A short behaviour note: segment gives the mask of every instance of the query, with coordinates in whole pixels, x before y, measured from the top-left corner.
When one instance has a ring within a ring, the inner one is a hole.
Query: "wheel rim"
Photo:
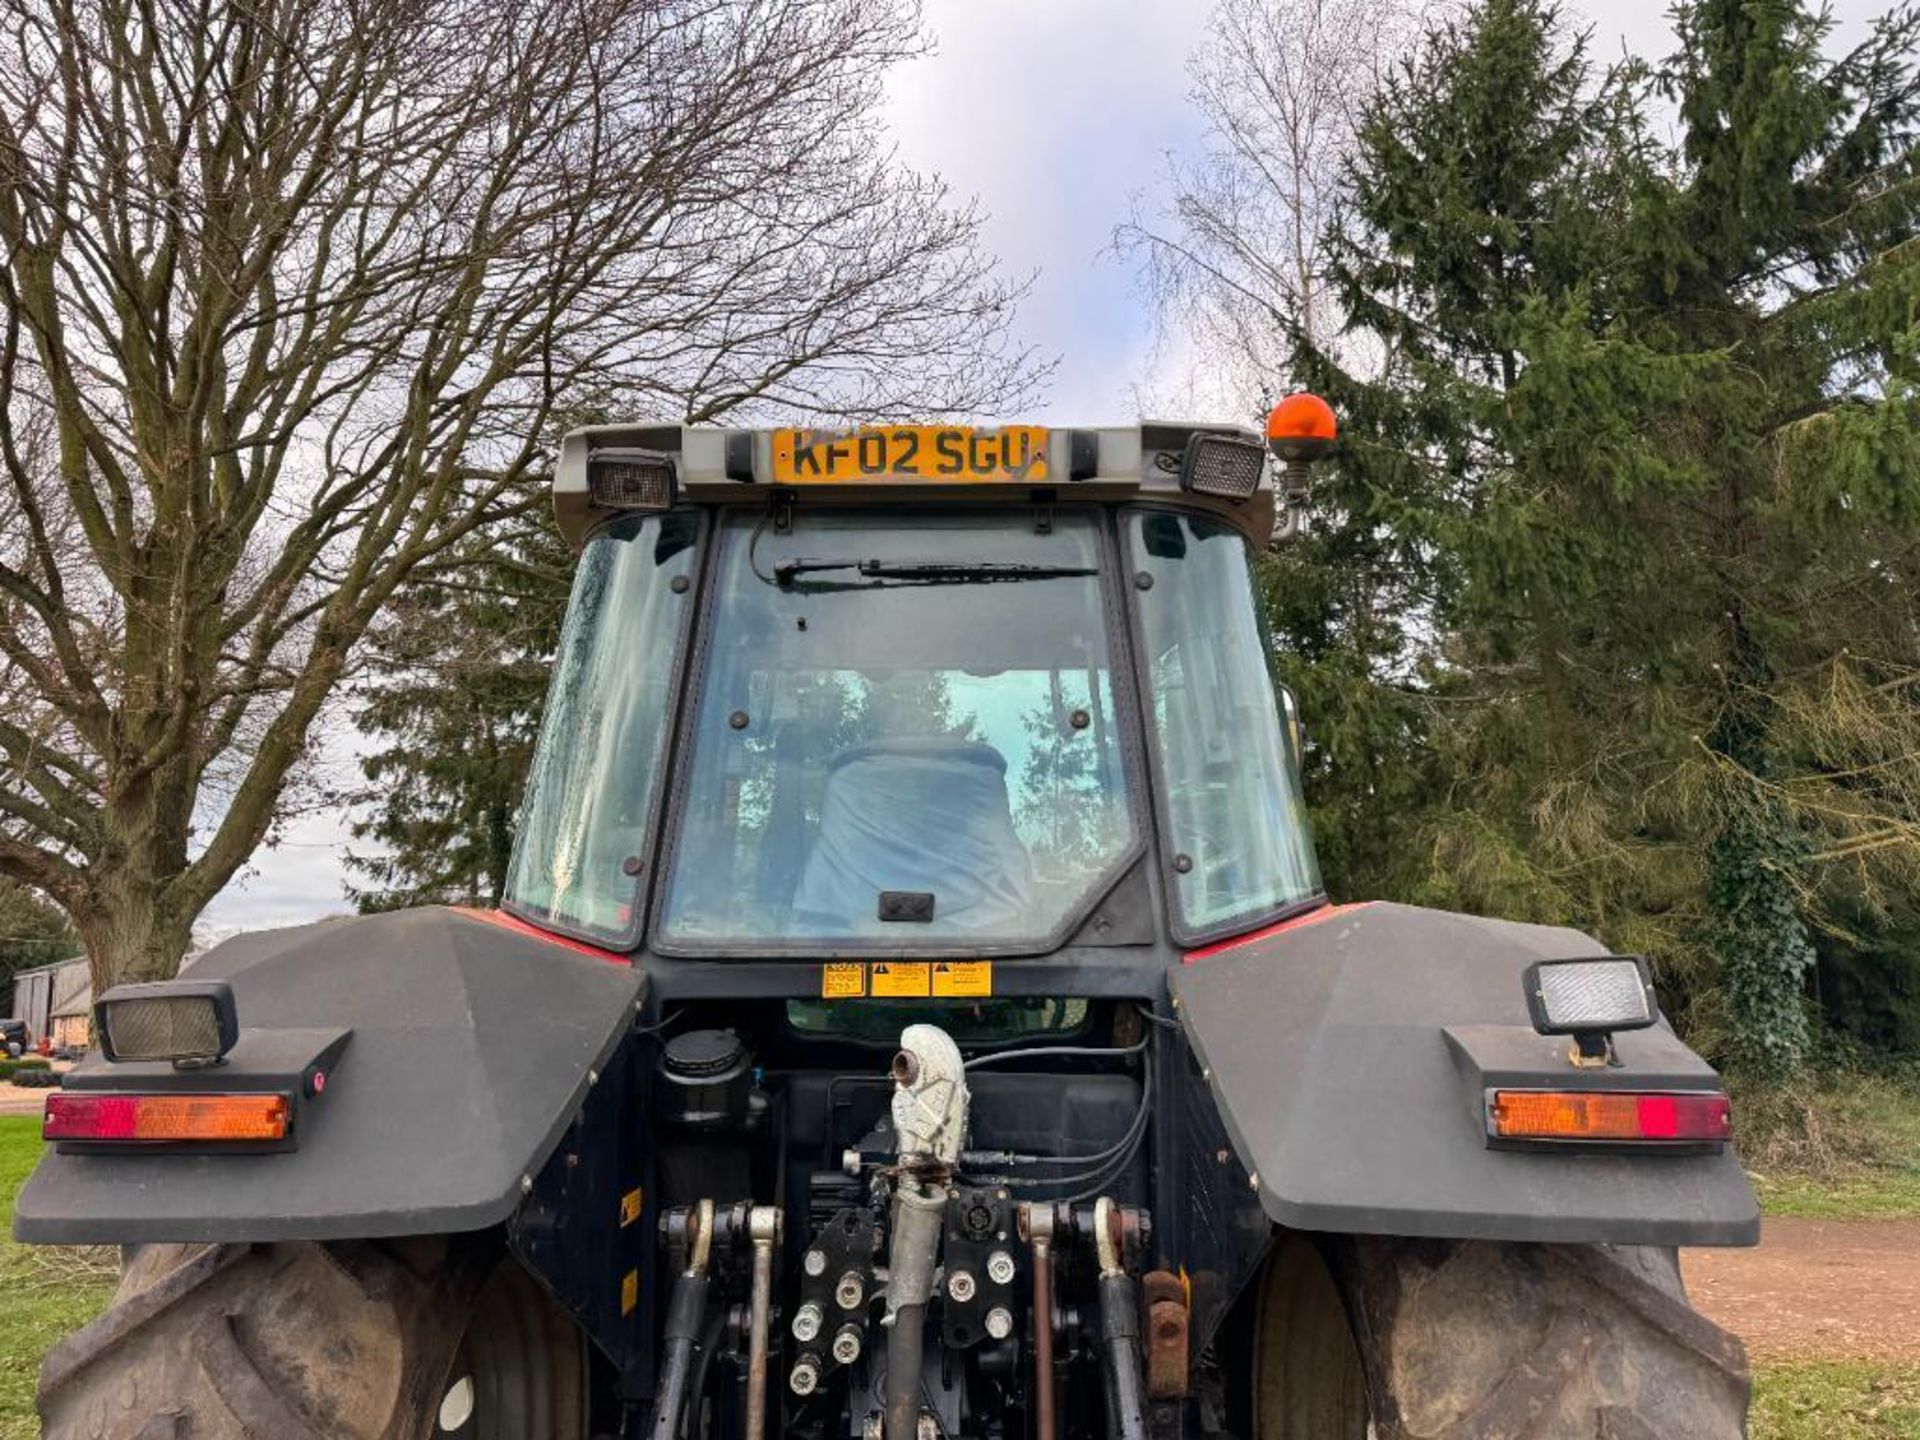
[[[516,1263],[508,1262],[498,1269],[479,1294],[447,1380],[435,1402],[433,1440],[586,1440],[587,1355],[577,1327]]]
[[[1370,1432],[1362,1361],[1334,1281],[1316,1247],[1298,1236],[1283,1239],[1262,1277],[1253,1360],[1253,1433],[1257,1440],[1365,1440]]]

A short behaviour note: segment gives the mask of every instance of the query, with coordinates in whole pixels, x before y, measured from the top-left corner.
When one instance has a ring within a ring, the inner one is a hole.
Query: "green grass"
[[[1864,1362],[1819,1361],[1769,1365],[1756,1371],[1754,1401],[1749,1432],[1750,1440],[1916,1440],[1920,1435],[1920,1367]]]
[[[0,1440],[26,1440],[40,1433],[34,1407],[35,1382],[42,1356],[54,1341],[94,1317],[112,1294],[111,1254],[24,1246],[0,1237]],[[14,1197],[40,1155],[39,1119],[29,1116],[0,1116],[0,1221],[9,1232]]]
[[[1920,1217],[1920,1081],[1911,1074],[1889,1076],[1843,1072],[1763,1090],[1743,1088],[1734,1093],[1737,1142],[1766,1215],[1827,1219]]]
[[[1792,1173],[1774,1174],[1756,1173],[1751,1176],[1764,1213],[1769,1216],[1816,1219],[1909,1219],[1920,1217],[1920,1169],[1909,1168],[1901,1171],[1860,1174],[1828,1179]]]

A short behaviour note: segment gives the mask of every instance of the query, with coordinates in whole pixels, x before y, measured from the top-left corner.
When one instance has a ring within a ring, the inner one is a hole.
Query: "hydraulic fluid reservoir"
[[[661,1112],[666,1123],[690,1128],[736,1130],[748,1126],[754,1107],[752,1057],[745,1044],[731,1031],[705,1028],[674,1036],[663,1044],[659,1065]]]

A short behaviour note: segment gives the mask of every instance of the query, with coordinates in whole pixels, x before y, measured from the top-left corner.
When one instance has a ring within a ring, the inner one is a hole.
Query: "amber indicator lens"
[[[48,1141],[88,1141],[104,1143],[244,1142],[281,1140],[288,1134],[291,1112],[288,1097],[282,1094],[148,1095],[66,1093],[48,1097],[42,1135]]]
[[[1496,1090],[1491,1093],[1488,1109],[1489,1134],[1499,1139],[1526,1140],[1647,1143],[1723,1143],[1731,1139],[1731,1111],[1728,1096],[1714,1092],[1600,1092]]]

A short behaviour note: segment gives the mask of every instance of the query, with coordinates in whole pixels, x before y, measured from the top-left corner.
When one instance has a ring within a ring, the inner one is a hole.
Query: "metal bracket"
[[[1049,535],[1053,533],[1056,492],[1050,489],[1034,491],[1032,496],[1035,505],[1034,520],[1034,533],[1038,535]]]

